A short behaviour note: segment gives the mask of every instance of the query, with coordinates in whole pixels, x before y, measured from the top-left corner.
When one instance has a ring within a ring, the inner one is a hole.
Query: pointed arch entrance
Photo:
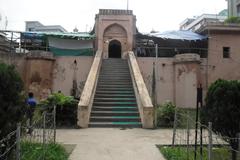
[[[108,48],[109,59],[110,58],[121,58],[122,48],[121,43],[117,40],[113,40],[111,41],[110,42]]]

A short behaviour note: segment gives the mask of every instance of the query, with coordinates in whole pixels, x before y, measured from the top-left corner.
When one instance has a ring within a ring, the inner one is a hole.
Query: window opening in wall
[[[223,47],[223,58],[230,58],[230,47]]]
[[[238,4],[237,7],[237,16],[240,16],[240,4]]]

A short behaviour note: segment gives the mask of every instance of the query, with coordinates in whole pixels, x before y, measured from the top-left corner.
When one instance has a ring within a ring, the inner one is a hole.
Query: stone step
[[[109,58],[107,59],[103,59],[103,61],[116,61],[114,60],[119,61],[127,61],[127,59],[113,58]]]
[[[91,122],[139,122],[141,121],[139,116],[91,116],[90,119]]]
[[[95,98],[135,98],[135,95],[133,94],[95,94]]]
[[[106,87],[107,88],[133,88],[132,84],[98,84],[97,87],[102,88]]]
[[[110,71],[115,71],[119,70],[124,71],[129,71],[129,68],[127,67],[121,66],[123,67],[118,66],[120,67],[108,66],[104,66],[106,67],[101,68],[101,72],[103,70],[107,71],[105,70]]]
[[[124,91],[124,90],[128,91],[129,90],[133,90],[133,87],[132,86],[126,87],[128,86],[114,86],[110,85],[112,86],[102,85],[98,85],[97,88],[97,90],[119,90]]]
[[[118,69],[120,68],[113,69],[107,68],[105,69],[103,68],[99,71],[102,73],[106,73],[104,72],[109,73],[107,72],[112,73],[130,73],[129,69]]]
[[[125,83],[132,83],[132,80],[128,79],[111,79],[103,78],[99,78],[98,81],[102,83],[109,84],[114,83],[112,82],[116,83],[120,83],[118,82]]]
[[[100,80],[99,78],[98,84],[103,84],[116,85],[114,84],[119,85],[132,85],[132,80],[130,81],[124,82],[126,81],[100,81]]]
[[[128,82],[132,82],[133,81],[129,78],[121,78],[115,77],[117,78],[105,77],[99,77],[99,79],[98,79],[101,83],[103,81],[110,82],[108,81],[113,82],[111,81],[120,82],[124,81]]]
[[[113,91],[109,90],[111,91],[101,90],[96,90],[96,94],[134,94],[134,91],[133,90],[127,91]]]
[[[92,109],[92,111],[138,111],[138,110],[137,106],[93,106]]]
[[[99,78],[112,79],[129,79],[130,81],[131,77],[132,76],[126,75],[123,76],[119,75],[99,75]]]
[[[137,106],[136,102],[93,102],[94,107],[95,105],[98,106]]]
[[[114,98],[96,98],[95,96],[94,101],[95,102],[136,102],[136,99],[134,98],[121,98],[123,97],[119,98],[120,97]]]
[[[113,64],[120,63],[120,64],[124,63],[127,64],[128,62],[123,60],[119,61],[121,60],[103,60],[104,65],[105,64],[108,63]]]
[[[104,71],[100,72],[100,75],[127,75],[131,76],[130,73],[131,72],[123,72],[125,73],[118,71],[120,72],[115,71],[117,72],[113,71]]]
[[[90,122],[89,127],[104,128],[111,128],[109,127],[114,128],[141,128],[142,126],[141,122]]]
[[[109,76],[131,76],[130,73],[120,73],[114,72],[116,73],[106,72],[102,72],[101,71],[100,76],[106,76],[104,75]]]
[[[135,95],[131,77],[127,60],[117,59],[107,59],[103,61],[102,65],[98,79],[98,83],[97,86],[90,118],[90,122],[89,126],[92,127],[142,127],[139,114]]]
[[[113,82],[132,82],[132,80],[130,79],[114,79],[114,81],[112,79],[102,78],[101,77],[97,80],[99,80],[99,82],[107,82],[105,83]]]
[[[109,68],[111,67],[107,68],[103,68],[100,70],[101,74],[103,72],[112,72],[116,71],[123,72],[129,72],[129,69],[127,68],[121,68],[123,67],[119,68],[120,67],[114,68]]]
[[[103,60],[104,65],[105,64],[109,64],[107,63],[112,64],[128,64],[128,62],[124,60]]]
[[[120,87],[116,88],[102,87],[97,87],[97,91],[133,91],[133,88],[118,88]]]
[[[102,71],[101,76],[131,76],[130,73],[120,73],[114,72],[116,73],[107,72],[103,72]]]
[[[109,67],[107,68],[101,68],[100,72],[106,72],[104,71],[111,72],[115,72],[124,73],[128,73],[131,71],[127,68],[125,69],[121,69],[119,70],[113,69]]]
[[[136,111],[92,111],[91,114],[91,116],[139,116],[139,113]]]
[[[116,62],[112,62],[108,61],[110,62],[103,62],[104,66],[111,65],[111,66],[114,65],[128,65],[128,62],[120,62],[114,61]]]

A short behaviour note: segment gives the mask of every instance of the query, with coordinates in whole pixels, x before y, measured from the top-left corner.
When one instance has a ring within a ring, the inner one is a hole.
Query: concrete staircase
[[[141,120],[139,114],[135,96],[127,60],[119,59],[107,59],[102,61],[102,65],[99,76],[98,82],[91,113],[89,127],[122,127],[124,128],[142,127]]]

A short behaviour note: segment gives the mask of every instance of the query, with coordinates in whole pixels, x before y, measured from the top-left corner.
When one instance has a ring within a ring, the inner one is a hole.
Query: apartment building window
[[[240,16],[240,4],[238,4],[237,7],[237,16]]]
[[[223,47],[223,58],[230,58],[230,47]]]

